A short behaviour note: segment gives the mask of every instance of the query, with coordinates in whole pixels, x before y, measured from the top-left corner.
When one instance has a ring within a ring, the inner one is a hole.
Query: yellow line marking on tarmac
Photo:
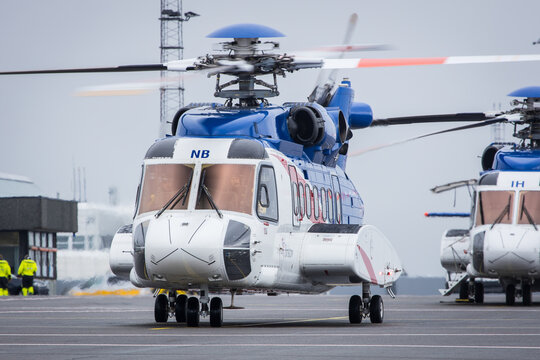
[[[291,320],[283,321],[267,322],[252,324],[244,324],[229,326],[232,327],[248,327],[261,326],[268,325],[281,324],[302,323],[314,322],[318,321],[337,320],[341,320],[349,318],[346,316],[342,316],[340,317],[316,318],[308,319]]]
[[[127,290],[125,289],[121,289],[117,290],[112,290],[114,291],[106,290],[99,290],[91,292],[87,292],[81,291],[71,292],[70,295],[77,296],[107,296],[111,295],[120,296],[136,296],[140,294],[140,290],[136,289]]]
[[[152,328],[149,330],[167,330],[173,328],[171,327],[162,327],[158,328]]]

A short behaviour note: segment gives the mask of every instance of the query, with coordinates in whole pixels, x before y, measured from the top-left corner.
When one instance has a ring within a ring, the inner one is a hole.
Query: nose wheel
[[[163,323],[167,322],[168,316],[168,298],[166,294],[159,294],[156,298],[154,311],[155,321],[159,323]]]
[[[351,296],[349,303],[349,320],[351,324],[357,324],[361,323],[362,319],[369,316],[372,323],[382,323],[384,318],[384,306],[382,298],[380,295],[371,296],[369,287],[369,283],[363,283],[363,296],[355,295]]]
[[[190,297],[187,301],[187,315],[186,322],[188,327],[198,327],[199,325],[200,317],[199,304],[199,300],[195,297]]]

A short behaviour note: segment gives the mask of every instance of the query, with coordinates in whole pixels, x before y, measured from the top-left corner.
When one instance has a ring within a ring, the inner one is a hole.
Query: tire
[[[159,294],[156,298],[155,303],[155,307],[154,311],[155,321],[159,323],[163,323],[167,322],[168,318],[168,299],[166,294]]]
[[[180,323],[186,322],[187,314],[187,299],[188,299],[186,295],[182,294],[177,297],[175,305],[175,314],[176,320],[179,324]]]
[[[370,306],[370,319],[372,323],[381,323],[383,322],[384,314],[384,306],[382,298],[380,295],[375,295],[371,297]]]
[[[213,327],[221,327],[223,323],[223,304],[221,298],[217,297],[215,297],[211,299],[210,306],[210,325]]]
[[[460,285],[459,295],[459,299],[468,299],[469,297],[469,285],[467,281],[463,281]]]
[[[532,302],[532,298],[531,285],[529,284],[525,284],[525,282],[522,286],[523,305],[526,306],[530,306]]]
[[[187,314],[186,318],[187,326],[192,327],[198,327],[199,325],[200,316],[199,307],[199,300],[195,297],[190,297],[187,302]]]
[[[484,286],[482,282],[475,282],[474,285],[474,291],[475,303],[482,304],[484,303]]]
[[[352,295],[349,301],[349,320],[351,324],[357,324],[361,323],[362,319],[362,300],[360,296],[358,295]]]
[[[515,285],[511,284],[508,284],[506,288],[506,305],[510,306],[514,305],[515,301]]]

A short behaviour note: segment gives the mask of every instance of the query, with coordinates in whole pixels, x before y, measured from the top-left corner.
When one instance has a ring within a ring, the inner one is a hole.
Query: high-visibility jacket
[[[34,275],[37,270],[37,267],[36,262],[30,259],[23,259],[21,263],[18,270],[18,274],[24,276],[34,276]]]
[[[0,277],[7,277],[8,279],[11,278],[11,268],[9,264],[6,260],[0,260]]]

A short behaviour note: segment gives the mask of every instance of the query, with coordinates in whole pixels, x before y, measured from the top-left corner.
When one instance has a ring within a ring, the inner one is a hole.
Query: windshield
[[[252,209],[254,189],[254,173],[255,169],[254,165],[224,164],[214,164],[203,167],[197,200],[196,209],[214,209],[203,189],[202,185],[205,185],[209,192],[213,201],[219,210],[226,210],[240,212],[248,214],[252,214]]]
[[[479,194],[478,199],[476,219],[476,226],[487,224],[501,223],[506,224],[512,223],[513,215],[513,209],[514,191],[481,191]]]
[[[162,209],[165,204],[185,185],[189,183],[193,173],[193,169],[194,165],[176,164],[156,164],[154,165],[146,165],[139,209],[139,214]],[[169,209],[187,209],[189,194],[190,190],[187,186],[187,191],[182,200],[172,204],[173,206]]]
[[[540,191],[520,191],[520,201],[518,213],[518,224],[540,224]]]

